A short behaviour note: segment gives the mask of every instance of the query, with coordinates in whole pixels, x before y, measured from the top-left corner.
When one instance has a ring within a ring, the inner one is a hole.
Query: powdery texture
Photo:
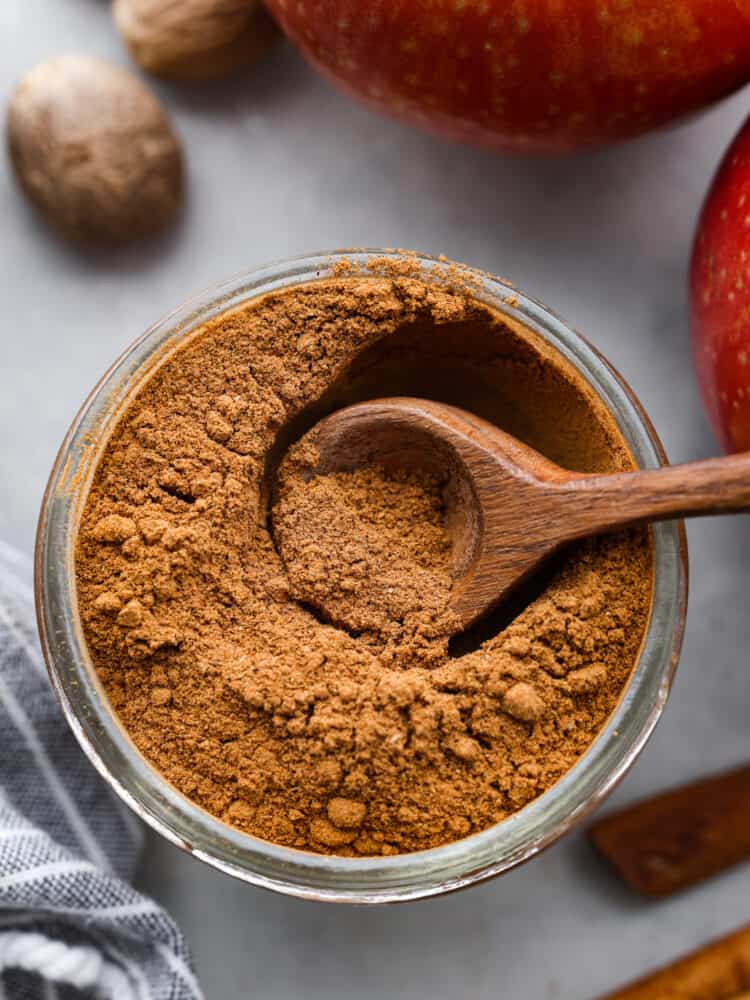
[[[316,610],[319,616],[349,631],[371,646],[383,664],[410,667],[444,660],[446,638],[457,622],[446,609],[451,593],[451,540],[445,528],[442,483],[422,473],[409,472],[388,476],[381,470],[366,467],[351,473],[309,478],[308,468],[316,464],[315,430],[292,449],[279,474],[278,498],[273,508],[273,534],[288,576],[291,596]]]
[[[165,361],[134,400],[109,441],[86,502],[80,528],[77,559],[79,605],[88,644],[111,703],[142,753],[183,793],[218,817],[258,837],[314,851],[343,854],[394,854],[444,844],[498,822],[550,787],[591,744],[621,695],[643,638],[650,603],[651,555],[646,532],[614,536],[576,546],[552,571],[542,592],[511,622],[462,655],[449,654],[450,543],[443,526],[441,484],[420,475],[387,476],[377,469],[304,481],[297,464],[315,445],[314,424],[324,412],[355,399],[398,392],[429,393],[475,408],[563,464],[586,471],[628,468],[632,463],[610,420],[562,365],[458,289],[432,287],[406,275],[391,278],[343,278],[281,292],[221,315]],[[325,622],[317,609],[322,601],[336,623]]]

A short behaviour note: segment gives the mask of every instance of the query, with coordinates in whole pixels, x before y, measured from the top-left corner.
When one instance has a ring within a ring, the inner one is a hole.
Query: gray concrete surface
[[[715,447],[701,414],[691,367],[685,299],[685,270],[693,225],[709,176],[748,107],[747,91],[686,126],[624,147],[555,162],[502,158],[447,144],[369,115],[317,80],[292,52],[282,48],[248,79],[193,92],[160,87],[188,149],[189,203],[180,227],[154,247],[113,256],[83,257],[57,242],[20,201],[5,162],[0,161],[0,535],[29,551],[46,474],[69,421],[95,379],[129,341],[188,294],[234,272],[286,255],[350,245],[408,246],[449,256],[502,274],[544,300],[594,340],[629,379],[654,419],[673,461],[709,455]],[[578,832],[540,858],[500,880],[443,900],[370,910],[306,904],[246,888],[190,860],[153,836],[139,878],[143,888],[170,906],[190,937],[200,975],[210,999],[327,1000],[502,998],[584,1000],[750,918],[750,865],[671,902],[648,906],[628,896],[592,856]],[[684,655],[670,704],[656,735],[608,807],[750,757],[748,682],[750,522],[745,518],[703,521],[691,526],[692,594]],[[17,77],[38,60],[62,50],[87,50],[127,64],[103,0],[4,0],[0,5],[0,97],[5,98]]]

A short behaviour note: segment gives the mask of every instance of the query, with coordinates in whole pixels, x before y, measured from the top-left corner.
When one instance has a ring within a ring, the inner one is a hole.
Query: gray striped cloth
[[[60,712],[46,674],[36,636],[29,561],[0,542],[0,1000],[81,1000],[85,997],[112,1000],[195,1000],[202,997],[183,936],[171,918],[157,905],[134,890],[130,884],[144,836],[138,822],[100,779],[77,746]]]

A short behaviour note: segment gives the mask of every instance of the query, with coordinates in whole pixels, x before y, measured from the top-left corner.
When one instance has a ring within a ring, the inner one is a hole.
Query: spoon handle
[[[574,523],[569,528],[578,536],[641,522],[739,512],[750,510],[750,452],[730,456],[621,474],[575,477],[557,488],[563,492],[571,494],[570,512]]]

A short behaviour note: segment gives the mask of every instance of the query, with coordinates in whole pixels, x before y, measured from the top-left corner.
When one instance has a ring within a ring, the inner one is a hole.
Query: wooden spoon
[[[416,398],[394,397],[357,404],[335,412],[319,423],[319,462],[310,474],[326,474],[372,464],[393,468],[417,468],[447,476],[448,522],[454,545],[454,584],[450,606],[464,630],[495,605],[564,543],[634,524],[680,517],[743,511],[750,508],[750,454],[617,474],[584,474],[567,471],[488,422],[468,412],[446,404]]]

